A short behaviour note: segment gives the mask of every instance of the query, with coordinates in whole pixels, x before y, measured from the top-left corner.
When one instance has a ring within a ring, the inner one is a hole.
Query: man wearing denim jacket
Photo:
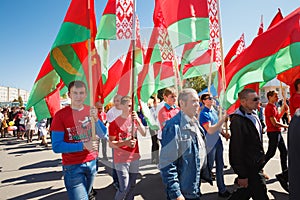
[[[167,195],[167,199],[174,199],[178,200],[185,199],[200,199],[200,175],[205,174],[208,180],[209,174],[206,165],[206,149],[204,133],[203,129],[200,126],[196,116],[199,106],[199,102],[197,93],[194,89],[188,88],[182,90],[179,95],[178,99],[181,110],[178,114],[166,122],[166,124],[162,131],[163,131],[163,136],[161,142],[162,146],[160,154],[160,159],[159,166],[163,182],[165,186]],[[205,173],[201,173],[205,168]]]

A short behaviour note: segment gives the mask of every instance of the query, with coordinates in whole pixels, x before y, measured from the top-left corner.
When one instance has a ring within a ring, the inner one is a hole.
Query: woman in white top
[[[32,138],[34,133],[35,133],[36,125],[36,116],[34,112],[32,106],[28,111],[26,115],[26,123],[27,139],[27,143],[32,142]]]

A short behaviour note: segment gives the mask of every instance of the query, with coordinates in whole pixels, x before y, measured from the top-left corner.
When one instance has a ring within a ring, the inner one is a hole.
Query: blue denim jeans
[[[115,163],[115,166],[118,178],[119,184],[119,188],[115,196],[115,200],[124,200],[122,199],[129,200],[133,200],[134,198],[134,189],[136,185],[136,181],[139,169],[139,160],[136,160],[131,162],[125,163]]]
[[[88,200],[88,195],[91,191],[93,186],[94,179],[96,175],[97,171],[97,167],[96,164],[97,160],[96,159],[85,163],[73,165],[67,165],[63,166],[64,182],[68,193],[69,199],[74,200]]]
[[[215,145],[212,150],[208,153],[207,158],[208,162],[208,166],[209,170],[212,170],[214,163],[215,160],[216,164],[216,176],[217,186],[220,193],[222,193],[226,191],[226,187],[224,183],[224,178],[223,171],[224,167],[223,154],[223,145],[221,139],[219,139],[219,140]]]

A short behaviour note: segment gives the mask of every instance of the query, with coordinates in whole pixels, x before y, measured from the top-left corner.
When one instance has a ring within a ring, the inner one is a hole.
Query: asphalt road
[[[55,154],[51,149],[51,145],[47,148],[39,145],[40,141],[34,140],[33,143],[26,143],[26,141],[18,140],[11,136],[7,138],[0,138],[0,179],[1,183],[0,188],[0,200],[15,200],[32,199],[61,200],[68,199],[64,186],[61,168],[61,158],[60,154]],[[149,134],[144,138],[140,138],[141,163],[140,168],[140,175],[137,181],[135,200],[158,200],[165,199],[164,189],[157,166],[150,163],[151,138]],[[103,162],[100,159],[99,166],[99,171],[95,180],[94,187],[97,192],[97,199],[109,200],[114,198],[115,190],[112,185],[111,170],[111,150],[108,146],[108,151],[109,161]],[[280,173],[280,169],[279,152],[277,151],[276,156],[265,166],[265,172],[271,177],[267,182],[268,194],[270,199],[287,200],[289,195],[281,188],[279,182],[275,179],[275,174]],[[225,164],[229,166],[224,170],[224,175],[225,183],[230,191],[234,191],[235,187],[233,183],[236,176],[233,172],[228,163],[228,146],[229,142],[224,141],[224,156]],[[218,198],[216,182],[212,187],[207,183],[201,183],[201,191],[203,195],[201,199],[206,200],[214,200],[223,198]],[[268,140],[266,135],[264,135],[264,146],[266,150]],[[283,137],[286,141],[286,132]]]

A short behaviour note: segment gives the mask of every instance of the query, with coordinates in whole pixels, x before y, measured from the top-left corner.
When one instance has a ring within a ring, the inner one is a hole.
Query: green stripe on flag
[[[205,75],[210,73],[210,63],[206,64],[205,64],[198,66],[194,66],[187,70],[183,76],[183,79],[186,79],[195,77]],[[216,63],[212,63],[212,72],[213,72],[217,71],[216,67]]]
[[[116,15],[114,14],[106,14],[102,16],[100,23],[98,27],[98,31],[95,39],[97,40],[100,39],[112,40],[116,40]]]
[[[238,97],[238,93],[243,89],[243,87],[251,83],[260,82],[260,86],[264,85],[267,82],[271,80],[276,77],[276,75],[281,73],[293,67],[300,65],[300,58],[299,54],[300,50],[300,42],[296,42],[284,48],[280,49],[277,53],[272,55],[255,61],[247,65],[237,72],[232,78],[226,90],[224,101],[224,108],[227,109],[236,101]]]
[[[84,26],[80,26],[80,25],[68,22],[64,22],[62,25],[60,30],[53,45],[52,44],[52,49],[59,46],[72,44],[75,43],[86,41],[89,37],[90,39],[90,30],[88,29]]]
[[[29,100],[27,103],[26,108],[30,108],[50,93],[55,90],[57,85],[60,81],[60,79],[57,73],[53,70],[47,74],[36,82],[31,90],[30,97],[29,95]]]
[[[209,19],[207,18],[187,18],[182,20],[181,20],[173,24],[168,27],[168,31],[172,45],[173,47],[177,47],[183,44],[191,42],[194,42],[202,40],[209,40]]]
[[[42,119],[49,118],[51,118],[50,112],[49,112],[47,103],[46,103],[45,99],[42,99],[42,100],[35,104],[34,106],[34,110],[38,111],[37,113],[36,111],[36,116],[38,120],[38,121]]]

